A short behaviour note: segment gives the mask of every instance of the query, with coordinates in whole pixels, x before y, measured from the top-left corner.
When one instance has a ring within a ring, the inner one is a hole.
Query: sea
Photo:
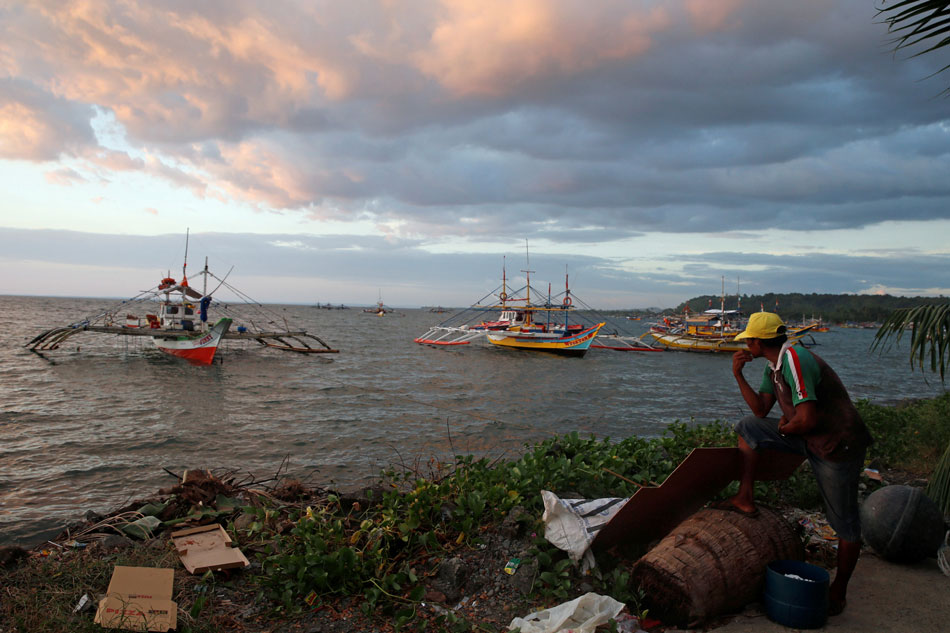
[[[329,310],[305,305],[267,305],[274,319],[316,334],[339,354],[303,355],[268,349],[253,343],[226,343],[213,366],[197,367],[157,351],[146,339],[84,333],[71,338],[58,350],[38,354],[24,347],[38,333],[108,309],[117,302],[101,299],[0,296],[0,545],[34,546],[52,537],[90,510],[100,513],[123,507],[173,484],[185,469],[209,469],[262,481],[279,475],[342,491],[370,484],[384,469],[425,473],[461,454],[497,460],[517,459],[530,445],[557,434],[571,433],[618,440],[631,436],[657,437],[675,420],[691,424],[736,420],[747,412],[731,373],[731,355],[682,352],[620,352],[593,348],[583,359],[473,345],[434,349],[412,341],[448,316],[423,309],[400,309],[380,317],[357,308]],[[910,367],[906,345],[871,352],[875,330],[837,328],[813,335],[814,349],[836,369],[853,398],[886,404],[939,395],[947,389],[934,375]],[[647,322],[608,317],[608,326],[634,336],[646,332]],[[747,377],[756,386],[765,365],[761,358],[745,368]]]

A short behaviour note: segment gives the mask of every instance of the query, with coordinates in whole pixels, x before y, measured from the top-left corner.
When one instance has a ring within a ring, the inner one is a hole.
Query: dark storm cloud
[[[141,4],[101,3],[59,11],[39,3],[3,12],[11,37],[0,43],[0,63],[11,78],[0,84],[0,137],[5,157],[47,161],[100,149],[87,127],[93,106],[123,126],[132,155],[155,157],[139,164],[152,177],[193,192],[320,220],[369,220],[388,224],[390,234],[439,241],[451,236],[501,239],[512,234],[589,243],[604,235],[616,239],[649,231],[704,233],[734,226],[756,229],[859,228],[894,219],[925,220],[950,216],[950,128],[945,100],[936,98],[946,77],[923,80],[945,62],[938,53],[917,58],[889,54],[886,30],[868,0],[761,3],[740,0],[601,2],[596,9],[576,2],[417,3],[411,12],[386,2]],[[36,141],[10,123],[25,107],[36,116]]]

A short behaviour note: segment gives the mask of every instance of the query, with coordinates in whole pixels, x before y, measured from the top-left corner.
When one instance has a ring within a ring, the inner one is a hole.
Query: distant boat
[[[381,317],[387,314],[393,313],[395,311],[384,304],[381,298],[381,292],[380,292],[378,301],[375,307],[367,308],[363,309],[363,312],[376,315]]]
[[[301,353],[338,353],[316,336],[301,329],[292,329],[288,327],[265,330],[244,322],[235,327],[237,316],[221,316],[210,326],[209,317],[215,292],[223,286],[247,300],[247,296],[226,283],[226,278],[220,279],[210,273],[206,259],[204,269],[199,273],[203,278],[203,291],[199,292],[191,286],[185,273],[187,265],[187,243],[181,280],[177,281],[169,275],[163,277],[157,286],[121,303],[116,307],[65,326],[50,329],[39,334],[26,344],[29,349],[39,352],[57,350],[67,339],[84,332],[149,338],[159,350],[197,365],[211,365],[222,340],[253,341],[270,348]],[[134,304],[146,309],[144,319],[128,311]],[[264,315],[260,320],[272,323],[281,318],[275,315]],[[218,281],[218,286],[208,293],[208,278]],[[215,301],[217,311],[226,311],[229,306]],[[258,311],[264,310],[260,304],[247,302]]]

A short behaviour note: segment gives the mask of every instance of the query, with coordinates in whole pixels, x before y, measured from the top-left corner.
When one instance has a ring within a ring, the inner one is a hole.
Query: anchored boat
[[[508,285],[506,272],[503,266],[502,284],[466,310],[431,328],[423,335],[413,340],[417,343],[438,347],[467,345],[477,340],[485,340],[491,345],[503,348],[545,352],[568,356],[583,357],[591,347],[614,349],[658,351],[657,348],[633,342],[615,332],[604,334],[605,320],[593,320],[588,317],[594,312],[590,309],[579,311],[565,275],[565,291],[552,297],[550,285],[546,294],[531,286],[530,274],[535,271],[525,270],[527,284],[514,292]]]
[[[199,292],[190,285],[186,275],[187,247],[181,280],[177,281],[169,275],[163,278],[157,286],[96,315],[90,316],[68,325],[45,330],[27,343],[25,347],[37,352],[56,350],[68,339],[85,332],[126,337],[146,337],[161,351],[199,365],[211,365],[222,341],[252,341],[269,348],[300,353],[338,353],[318,337],[301,329],[291,329],[285,322],[283,328],[264,329],[254,324],[259,322],[271,325],[284,320],[279,315],[271,314],[263,307],[232,286],[209,271],[206,258],[204,269],[199,273],[203,278],[203,291]],[[212,296],[223,286],[243,300],[243,309],[218,301]],[[216,312],[225,313],[211,324],[209,320],[212,306]],[[208,279],[217,281],[217,287],[208,293]],[[144,318],[130,312],[134,306],[144,311]]]

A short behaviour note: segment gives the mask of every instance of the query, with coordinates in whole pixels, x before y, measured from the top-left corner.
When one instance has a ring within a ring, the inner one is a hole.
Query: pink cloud
[[[513,3],[503,0],[444,0],[443,15],[433,31],[429,46],[416,55],[416,63],[422,72],[436,79],[455,95],[475,94],[496,96],[512,92],[524,82],[581,72],[613,60],[631,58],[643,54],[650,48],[653,34],[668,29],[671,23],[670,15],[660,6],[638,11],[629,3],[602,3],[597,11],[591,11],[588,3],[554,3],[544,0]]]

